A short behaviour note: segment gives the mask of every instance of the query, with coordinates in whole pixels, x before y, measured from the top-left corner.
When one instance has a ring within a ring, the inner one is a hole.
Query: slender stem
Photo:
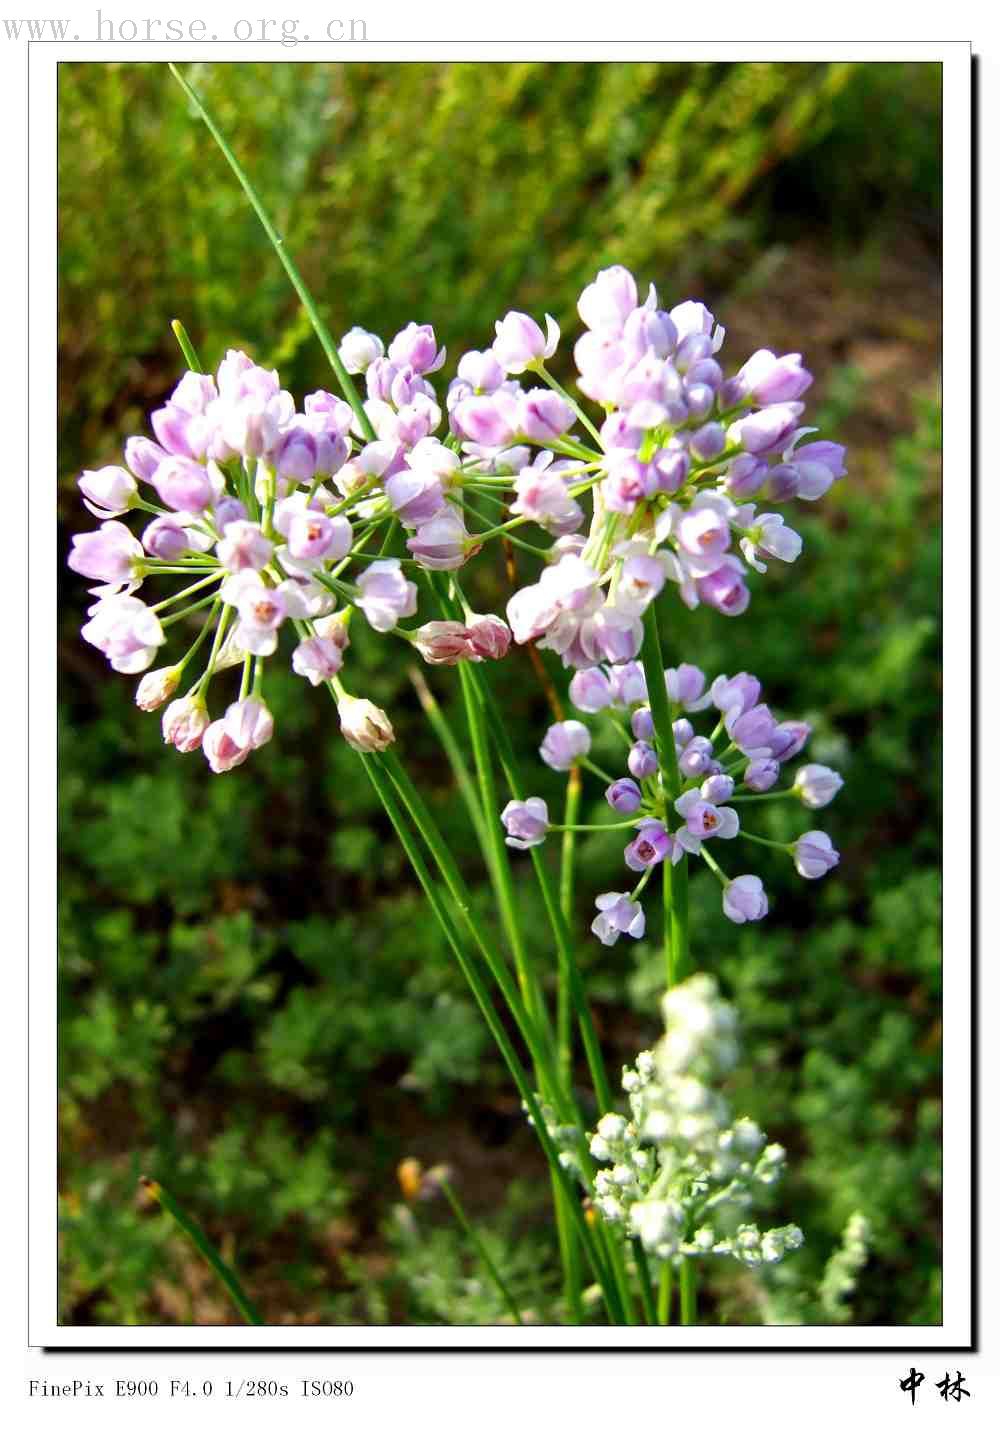
[[[171,605],[192,595],[212,583],[218,581],[227,573],[221,569],[189,586],[149,608],[156,613]]]
[[[183,324],[177,318],[171,322],[171,329],[178,343],[190,371],[197,373],[203,373],[203,369],[196,351]]]
[[[560,978],[567,979],[580,1028],[585,1053],[600,1111],[610,1110],[612,1100],[602,1054],[576,959],[571,935],[560,908],[555,887],[541,851],[532,847],[530,855],[556,945]],[[488,683],[476,667],[469,668],[470,680],[483,704],[491,732],[511,795],[517,800],[525,796],[505,724]],[[628,1324],[636,1324],[635,1312],[626,1278],[621,1247],[603,1228],[601,1234],[618,1290],[621,1306]]]
[[[157,1181],[143,1175],[139,1182],[146,1193],[161,1206],[190,1240],[218,1278],[245,1321],[252,1325],[265,1325],[262,1317],[243,1289],[234,1271],[226,1264],[197,1223],[185,1213],[171,1194]]]
[[[515,1300],[484,1243],[470,1222],[457,1196],[446,1178],[438,1183],[456,1218],[485,1267],[517,1325],[524,1326],[523,1320]]]
[[[672,710],[667,692],[655,602],[650,602],[643,619],[645,631],[642,659],[662,772],[672,801],[680,796],[681,782],[673,733]],[[664,863],[664,886],[665,898],[669,897],[669,929],[670,945],[667,954],[667,981],[668,987],[685,977],[691,970],[688,922],[688,871],[686,857],[677,864]]]
[[[704,843],[701,848],[701,856],[715,875],[720,881],[724,888],[728,885],[730,881],[709,851],[705,848]]]
[[[776,841],[752,834],[741,826],[739,832],[741,837],[748,839],[752,842],[768,847],[776,848],[785,852],[790,852],[794,847],[794,842],[790,843],[786,842]]]
[[[657,1323],[665,1326],[670,1324],[671,1318],[672,1283],[672,1268],[668,1260],[661,1263],[659,1279],[657,1314]]]
[[[798,798],[797,792],[790,788],[775,792],[746,795],[732,795],[727,802],[753,802],[786,798]]]
[[[567,926],[572,929],[576,850],[576,833],[575,824],[579,810],[582,786],[579,769],[574,765],[570,770],[567,782],[564,814],[565,818],[561,848],[559,896],[561,914]],[[558,982],[557,1013],[558,1055],[560,1070],[567,1080],[571,1077],[572,1057],[571,998],[568,980],[560,976]]]
[[[697,1314],[697,1284],[696,1269],[693,1259],[685,1256],[681,1264],[679,1275],[679,1282],[681,1313],[681,1325],[686,1326],[692,1326],[696,1324]]]
[[[600,1284],[610,1319],[620,1324],[625,1318],[618,1287],[604,1260],[604,1253],[598,1240],[592,1237],[578,1197],[569,1183],[543,1119],[534,1093],[507,1032],[491,1001],[483,979],[461,940],[439,886],[432,878],[389,778],[378,757],[362,756],[363,764],[407,855],[435,916],[469,984],[476,1002],[496,1042],[531,1119],[555,1180],[561,1187],[564,1201],[584,1247],[593,1273]]]
[[[459,672],[465,703],[470,736],[479,784],[480,795],[496,878],[496,888],[501,915],[513,953],[521,994],[528,1013],[542,1030],[546,1030],[548,1019],[537,977],[530,960],[521,924],[508,853],[499,819],[498,800],[492,757],[489,747],[483,710],[470,683],[468,667],[460,665]]]
[[[473,911],[471,896],[452,854],[405,769],[391,750],[378,757],[406,809],[425,842],[454,901],[463,922],[479,948],[518,1025],[536,1065],[553,1094],[559,1094],[559,1087],[540,1028],[526,1006],[503,957],[480,917]],[[559,1114],[564,1117],[570,1109],[568,1100],[563,1098]]]
[[[294,261],[288,252],[248,177],[225,138],[194,89],[173,63],[168,61],[170,70],[210,132],[249,201],[299,297],[344,395],[354,411],[360,427],[369,442],[375,439],[375,434],[356,389],[340,358],[336,345]]]
[[[583,767],[587,769],[604,781],[609,784],[614,782],[615,777],[603,770],[587,757],[580,757],[578,763]]]
[[[637,1272],[641,1299],[646,1323],[651,1326],[657,1324],[657,1317],[656,1306],[647,1258],[643,1247],[640,1241],[633,1239],[630,1243]]]
[[[586,832],[613,832],[626,829],[634,829],[638,822],[638,818],[629,821],[595,824],[551,824],[547,827],[553,832],[569,833]]]
[[[474,828],[485,859],[490,863],[490,851],[485,824],[484,813],[474,781],[469,772],[467,764],[451,726],[429,686],[421,670],[412,666],[408,672],[423,710],[427,717],[444,750]]]
[[[545,383],[561,397],[573,410],[582,424],[600,446],[601,442],[600,434],[598,430],[579,404],[548,371],[543,363],[539,363],[535,370]]]
[[[218,596],[213,593],[186,607],[167,616],[162,617],[160,622],[161,626],[166,627],[193,614],[218,601]]]
[[[599,1043],[577,965],[571,936],[560,908],[550,873],[540,850],[536,847],[529,851],[555,940],[560,960],[561,975],[567,977],[580,1026],[587,1060],[601,1112],[610,1111],[612,1099]],[[486,681],[481,678],[481,672],[473,669],[470,673],[484,702],[490,727],[511,794],[516,799],[524,798],[524,793],[506,727]]]

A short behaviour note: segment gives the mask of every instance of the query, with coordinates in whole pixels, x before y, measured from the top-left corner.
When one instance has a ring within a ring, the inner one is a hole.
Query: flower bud
[[[214,496],[213,486],[206,468],[185,456],[173,456],[160,463],[154,475],[153,485],[164,504],[174,510],[199,513],[211,504]]]
[[[413,645],[428,663],[438,665],[454,665],[471,656],[466,629],[462,622],[451,620],[428,621],[413,633]]]
[[[382,341],[373,333],[368,332],[359,326],[354,326],[342,337],[338,353],[348,373],[354,375],[364,373],[375,360],[382,357],[384,350]]]
[[[563,772],[569,770],[578,758],[584,757],[589,753],[591,742],[590,732],[581,722],[574,720],[567,720],[552,725],[548,730],[539,751],[542,759],[552,769]]]
[[[824,831],[808,831],[797,840],[794,846],[794,858],[796,870],[804,879],[819,879],[839,863],[840,856],[829,837]]]
[[[436,570],[454,570],[462,566],[472,553],[467,544],[469,540],[468,534],[460,517],[450,512],[443,513],[418,526],[414,536],[408,539],[406,545],[416,560],[424,567]]]
[[[167,707],[162,720],[163,739],[166,744],[172,745],[182,753],[190,752],[200,747],[205,732],[209,725],[209,718],[204,703],[196,697],[189,696],[174,702]]]
[[[338,703],[341,731],[348,743],[356,750],[363,753],[371,753],[384,750],[396,740],[393,728],[386,713],[367,699],[353,697],[345,694],[339,698]]]
[[[506,843],[514,848],[524,850],[542,844],[548,829],[549,822],[546,802],[538,797],[530,797],[525,801],[511,800],[505,807],[500,816],[506,832]]]
[[[213,773],[227,772],[246,761],[252,746],[238,744],[227,729],[227,723],[224,718],[208,724],[202,739],[202,748]]]
[[[235,702],[228,707],[224,719],[224,723],[227,734],[240,748],[258,749],[272,739],[274,727],[273,717],[267,706],[259,699],[252,697]]]
[[[504,381],[504,371],[492,350],[488,349],[484,351],[472,351],[465,353],[458,363],[457,372],[458,378],[469,385],[475,392],[489,394],[496,390]]]
[[[768,913],[768,900],[759,877],[752,875],[741,875],[727,883],[723,892],[723,911],[730,920],[738,924],[762,919]]]
[[[767,757],[753,760],[748,766],[744,774],[744,782],[747,787],[757,793],[765,793],[775,784],[780,774],[780,766],[775,759]]]
[[[840,775],[828,767],[818,764],[810,764],[802,767],[797,773],[793,785],[793,790],[808,808],[815,809],[824,807],[831,802],[842,787],[844,782]]]
[[[607,675],[599,667],[591,667],[575,672],[569,687],[569,698],[576,708],[587,713],[596,713],[609,705],[611,700],[611,690]]]
[[[631,729],[636,740],[649,742],[653,740],[655,732],[655,726],[651,710],[648,706],[641,706],[632,713],[631,720]]]
[[[316,686],[331,679],[341,668],[343,661],[342,649],[331,639],[320,636],[303,639],[292,654],[292,664],[294,672],[308,679],[312,685]]]
[[[634,780],[625,777],[616,781],[608,787],[605,793],[605,797],[610,807],[620,814],[629,815],[637,811],[641,807],[642,797],[639,787]]]
[[[658,761],[656,753],[651,746],[644,741],[640,740],[634,743],[630,750],[627,761],[630,772],[638,781],[652,776],[658,768]]]
[[[156,517],[143,531],[142,542],[149,554],[158,559],[170,562],[174,561],[189,548],[189,537],[184,527],[174,517]]]
[[[552,316],[546,315],[546,334],[529,315],[514,310],[496,323],[496,337],[493,344],[494,355],[507,373],[518,374],[527,368],[536,366],[554,353],[559,337],[559,329]]]
[[[510,629],[504,621],[496,615],[470,615],[466,628],[466,637],[475,658],[497,660],[504,658],[508,652],[512,637]]]
[[[84,471],[78,481],[78,485],[85,499],[85,504],[92,513],[101,519],[123,515],[133,504],[138,492],[137,483],[132,475],[121,467],[107,466],[100,469]]]
[[[141,545],[125,524],[115,521],[107,521],[96,531],[78,534],[73,537],[73,546],[67,562],[70,568],[84,577],[114,585],[124,583],[131,579],[134,562],[142,558],[143,553]]]
[[[179,684],[181,669],[175,666],[162,668],[147,672],[139,683],[136,691],[135,702],[142,711],[153,712],[171,697]]]
[[[133,436],[127,440],[124,451],[125,462],[130,471],[141,480],[152,483],[157,467],[168,455],[166,451],[154,441],[143,436]]]

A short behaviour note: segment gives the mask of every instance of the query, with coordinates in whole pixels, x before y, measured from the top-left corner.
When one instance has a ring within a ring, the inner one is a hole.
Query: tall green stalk
[[[337,347],[297,266],[276,229],[249,179],[224,136],[195,90],[172,62],[168,62],[170,71],[205,124],[236,177],[285,270],[306,312],[345,397],[352,407],[362,430],[369,441],[374,440],[375,434],[356,389],[340,358]]]
[[[562,917],[567,927],[572,929],[576,859],[576,831],[574,827],[578,822],[582,788],[582,781],[579,767],[575,765],[569,771],[567,780],[560,859],[559,900]],[[558,988],[557,1025],[558,1055],[560,1070],[568,1080],[572,1075],[572,1002],[567,980],[560,978]]]
[[[673,714],[666,687],[663,658],[655,600],[647,608],[644,618],[644,636],[642,661],[663,779],[671,804],[681,795],[681,782],[673,733]],[[669,921],[665,940],[666,982],[668,987],[688,976],[692,970],[689,947],[688,910],[688,872],[686,856],[676,866],[664,861],[665,918]]]
[[[617,1282],[605,1261],[603,1247],[591,1234],[582,1206],[559,1161],[558,1152],[550,1137],[529,1079],[521,1064],[510,1038],[490,999],[486,985],[463,943],[439,886],[432,877],[407,819],[405,810],[382,763],[382,757],[372,754],[361,759],[449,945],[459,964],[528,1112],[553,1175],[562,1187],[578,1234],[594,1276],[601,1287],[609,1318],[619,1325],[626,1319]]]
[[[476,785],[469,773],[466,761],[451,726],[419,670],[412,670],[411,676],[423,708],[447,756],[472,822],[499,904],[502,878],[495,853],[495,842],[491,839],[488,826],[494,819],[494,800],[487,806],[482,802]],[[573,1228],[571,1210],[567,1207],[564,1186],[550,1171],[567,1307],[572,1323],[579,1324],[583,1318],[580,1248]],[[559,1065],[556,1073],[564,1076],[564,1069]],[[513,900],[513,909],[516,918],[517,904]],[[489,807],[489,819],[484,812],[484,807]],[[521,928],[518,919],[515,928]]]
[[[644,618],[644,638],[642,660],[662,772],[671,803],[680,796],[681,782],[673,733],[673,715],[666,686],[663,657],[655,600],[647,608]],[[689,942],[688,878],[687,860],[684,856],[676,866],[665,861],[663,865],[666,979],[668,989],[692,972]],[[694,1324],[696,1316],[696,1288],[693,1262],[686,1257],[681,1263],[679,1278],[682,1325]],[[670,1280],[661,1272],[660,1297],[660,1314],[669,1315]]]

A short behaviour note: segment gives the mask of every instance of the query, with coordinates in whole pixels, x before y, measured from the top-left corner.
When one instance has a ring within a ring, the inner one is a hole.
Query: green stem
[[[681,1325],[686,1326],[692,1326],[696,1324],[697,1312],[697,1285],[696,1270],[693,1258],[685,1257],[680,1265],[679,1282],[681,1313]]]
[[[569,770],[564,811],[565,823],[561,847],[559,898],[562,917],[568,927],[572,929],[576,850],[576,822],[581,797],[582,785],[579,769],[575,766]],[[572,1060],[572,1037],[571,1026],[572,1002],[567,979],[560,977],[558,983],[557,1027],[560,1071],[567,1081],[571,1078]]]
[[[140,1184],[150,1197],[156,1201],[190,1240],[221,1282],[243,1318],[249,1324],[259,1326],[265,1324],[260,1314],[244,1291],[235,1273],[223,1260],[196,1222],[185,1213],[170,1193],[157,1181],[143,1175],[140,1179]]]
[[[550,824],[548,827],[551,832],[571,833],[584,832],[613,832],[628,829],[635,829],[639,819],[633,819],[628,821],[596,824]]]
[[[507,848],[499,818],[498,799],[493,765],[482,708],[470,683],[469,668],[460,664],[459,672],[465,705],[491,859],[496,872],[496,890],[502,918],[513,953],[521,994],[528,1013],[543,1032],[551,1035],[547,1014],[535,970],[530,961],[522,929]]]
[[[772,840],[752,834],[741,826],[739,832],[740,836],[760,845],[767,847],[775,848],[787,853],[791,852],[795,846],[794,842],[790,843]]]
[[[666,687],[663,658],[655,602],[650,602],[643,619],[645,632],[642,659],[660,761],[671,802],[679,797],[682,785],[674,742],[672,712]],[[691,970],[688,921],[688,873],[687,860],[684,856],[675,866],[666,861],[663,866],[665,899],[669,900],[669,949],[665,949],[668,987],[686,977]]]
[[[581,423],[600,446],[601,440],[599,431],[578,403],[547,370],[544,364],[540,362],[534,370],[550,388],[556,392],[573,410]]]
[[[204,370],[200,362],[199,358],[183,324],[176,318],[171,323],[171,329],[180,347],[188,367],[193,372],[201,374]]]
[[[443,748],[469,815],[485,860],[490,864],[490,852],[483,811],[475,784],[469,772],[466,761],[453,731],[422,672],[417,667],[411,667],[409,674],[422,708]]]
[[[223,135],[196,92],[172,62],[168,62],[170,70],[208,129],[241,186],[286,272],[304,308],[345,397],[354,411],[361,429],[369,441],[375,440],[375,434],[356,389],[339,356],[336,345],[296,265],[271,221],[247,175]]]
[[[630,1242],[637,1272],[641,1299],[646,1323],[652,1326],[657,1324],[657,1317],[656,1306],[647,1258],[643,1247],[640,1241],[634,1239]]]
[[[447,1179],[443,1179],[439,1185],[457,1220],[486,1269],[517,1325],[524,1325],[518,1306],[484,1243],[473,1227],[466,1214],[457,1195],[451,1187]]]
[[[560,977],[567,978],[580,1027],[585,1051],[601,1114],[611,1109],[612,1099],[599,1043],[576,960],[571,935],[561,910],[551,876],[541,851],[536,847],[529,851],[555,940],[560,961]],[[471,674],[486,709],[487,717],[511,795],[515,799],[524,799],[524,792],[503,717],[481,672],[472,669]]]
[[[618,1287],[606,1264],[600,1242],[592,1237],[579,1198],[569,1183],[543,1119],[536,1098],[508,1034],[491,1001],[485,983],[461,940],[439,886],[432,878],[408,823],[392,783],[377,756],[361,756],[364,766],[403,847],[446,939],[471,989],[476,1002],[496,1042],[526,1108],[549,1164],[551,1173],[562,1192],[563,1202],[575,1226],[596,1280],[601,1286],[608,1313],[613,1322],[621,1324],[625,1319]]]
[[[731,796],[727,803],[740,802],[753,802],[786,798],[798,798],[797,792],[793,789],[789,788],[777,792],[746,795],[741,796],[735,795]]]
[[[517,1023],[546,1087],[556,1096],[560,1090],[540,1028],[528,1009],[499,949],[480,918],[473,910],[471,896],[453,856],[408,774],[396,755],[390,749],[378,757],[410,817],[428,847],[465,926],[479,949]],[[576,1121],[570,1100],[563,1096],[558,1114],[567,1120]]]
[[[666,1261],[661,1264],[659,1280],[657,1314],[657,1324],[665,1326],[671,1323],[672,1278],[672,1266]]]

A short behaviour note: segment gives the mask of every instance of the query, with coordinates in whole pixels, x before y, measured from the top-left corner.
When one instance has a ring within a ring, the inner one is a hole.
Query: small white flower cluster
[[[716,1223],[724,1208],[743,1209],[752,1205],[756,1191],[775,1182],[783,1169],[786,1154],[749,1118],[733,1121],[726,1100],[710,1083],[734,1065],[739,1053],[734,1009],[720,999],[714,979],[700,973],[669,991],[662,1001],[667,1032],[654,1050],[640,1053],[634,1066],[623,1071],[622,1086],[628,1097],[630,1116],[608,1113],[601,1118],[589,1143],[592,1158],[611,1165],[598,1171],[594,1180],[594,1207],[606,1221],[641,1241],[645,1251],[662,1260],[699,1255],[727,1255],[747,1266],[775,1263],[802,1244],[802,1231],[792,1224],[762,1232],[752,1223],[741,1223],[730,1233]]]

